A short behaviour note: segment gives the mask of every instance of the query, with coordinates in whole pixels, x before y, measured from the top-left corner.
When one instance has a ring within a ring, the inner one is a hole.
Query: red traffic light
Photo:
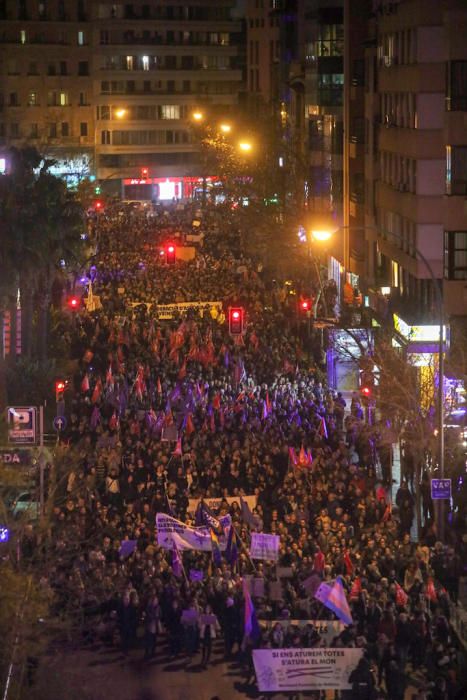
[[[174,245],[169,243],[166,247],[166,260],[167,264],[171,265],[175,264],[176,258],[176,249]]]
[[[94,203],[94,207],[96,210],[100,210],[103,209],[103,204],[101,200],[96,200]]]
[[[360,390],[363,396],[368,397],[370,397],[372,392],[371,393],[371,388],[367,386],[363,386]]]
[[[308,300],[304,300],[301,302],[301,306],[302,310],[306,311],[309,310],[310,306],[310,302]]]
[[[68,305],[70,309],[75,310],[79,309],[80,303],[79,297],[73,296],[68,299]]]
[[[63,380],[58,380],[56,381],[55,382],[55,388],[56,402],[63,400],[63,395],[68,383],[67,381]]]
[[[147,167],[143,167],[142,169],[141,167],[141,177],[142,179],[146,179],[148,176],[149,171]]]
[[[234,308],[229,308],[229,333],[234,336],[241,335],[244,329],[244,309],[241,307]]]

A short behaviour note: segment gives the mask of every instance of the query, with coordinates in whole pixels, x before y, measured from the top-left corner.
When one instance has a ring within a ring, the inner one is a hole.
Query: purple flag
[[[125,558],[131,555],[135,551],[137,544],[137,540],[122,540],[121,545],[119,549],[119,553],[120,557]]]
[[[100,422],[101,421],[101,417],[100,412],[97,406],[95,406],[92,412],[90,420],[90,426],[92,430],[95,430],[97,426]]]
[[[189,576],[190,580],[193,582],[199,582],[203,581],[204,577],[204,574],[202,570],[190,569]]]

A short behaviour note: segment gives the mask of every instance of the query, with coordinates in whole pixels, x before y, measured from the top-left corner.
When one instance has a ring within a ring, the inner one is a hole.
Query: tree
[[[46,160],[33,148],[10,149],[7,159],[9,163],[9,173],[0,177],[0,232],[2,243],[0,250],[0,268],[2,272],[0,286],[1,311],[11,309],[11,319],[16,319],[16,304],[19,290],[21,297],[23,353],[29,356],[36,356],[42,363],[47,357],[48,320],[52,286],[58,280],[62,285],[68,266],[74,267],[79,266],[83,247],[81,236],[83,229],[83,211],[75,197],[68,191],[64,182],[48,172],[54,161]],[[5,401],[5,367],[0,365],[0,400]],[[33,345],[33,327],[37,343]]]

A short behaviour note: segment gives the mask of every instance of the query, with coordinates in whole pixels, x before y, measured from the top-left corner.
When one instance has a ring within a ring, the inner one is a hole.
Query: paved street
[[[126,658],[114,648],[96,645],[84,651],[61,653],[47,657],[39,673],[35,698],[46,698],[50,700],[61,700],[66,692],[73,692],[83,700],[107,700],[111,697],[117,700],[184,700],[189,697],[198,700],[209,700],[216,695],[222,700],[235,697],[248,698],[260,697],[254,686],[246,686],[244,673],[237,662],[225,663],[221,651],[223,643],[219,643],[208,670],[203,670],[199,663],[199,654],[191,662],[184,656],[175,661],[170,661],[165,653],[159,653],[154,661],[146,662],[142,660],[142,651],[134,651]],[[71,700],[75,700],[75,695],[66,695]],[[284,697],[278,694],[277,699]]]

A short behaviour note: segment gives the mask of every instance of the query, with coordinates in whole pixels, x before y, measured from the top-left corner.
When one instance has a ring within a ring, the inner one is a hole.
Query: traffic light
[[[59,403],[59,402],[64,400],[64,392],[66,388],[66,381],[62,380],[58,380],[56,381],[55,382],[55,388],[56,402]]]
[[[72,311],[77,311],[80,307],[80,300],[77,296],[72,296],[68,298],[67,302],[68,306]]]
[[[310,311],[311,307],[311,303],[309,299],[303,299],[302,301],[301,299],[300,306],[301,310],[304,312]]]
[[[147,167],[142,167],[141,170],[141,179],[147,179],[148,177],[149,171]]]
[[[101,193],[101,189],[100,185],[96,185],[94,191],[96,195],[100,195]]]
[[[168,265],[174,265],[176,261],[176,249],[174,245],[169,243],[166,247],[166,261]]]
[[[100,200],[95,200],[94,203],[94,209],[97,211],[102,211],[103,209],[103,202]]]
[[[241,335],[244,329],[244,309],[241,307],[229,307],[229,333],[234,336]]]
[[[360,386],[360,392],[362,396],[367,399],[370,399],[372,396],[375,383],[375,377],[373,371],[367,368],[360,370],[359,380]]]

